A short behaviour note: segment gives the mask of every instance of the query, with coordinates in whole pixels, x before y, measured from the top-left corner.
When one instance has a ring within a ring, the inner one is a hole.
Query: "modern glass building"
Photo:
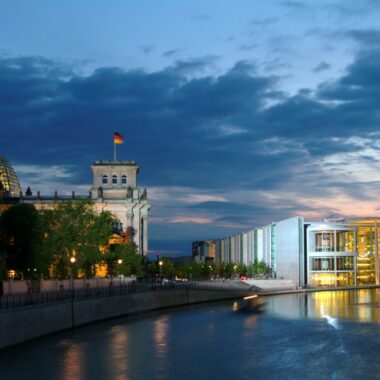
[[[0,155],[0,190],[5,192],[7,197],[16,198],[20,197],[21,187],[17,176],[14,170],[10,164],[5,158],[4,156]]]
[[[215,259],[217,263],[225,262],[240,263],[249,265],[256,260],[263,261],[272,268],[273,275],[280,279],[291,279],[296,286],[328,287],[351,286],[359,286],[380,284],[379,268],[380,232],[380,218],[366,218],[343,220],[334,220],[330,218],[322,222],[306,222],[302,216],[296,216],[245,232],[238,235],[216,240],[215,249]]]
[[[306,234],[307,238],[306,245],[307,261],[306,259],[307,271],[307,276],[306,280],[307,284],[314,287],[325,286],[345,286],[356,285],[356,255],[356,229],[345,224],[324,223],[322,224],[314,224],[306,225]]]

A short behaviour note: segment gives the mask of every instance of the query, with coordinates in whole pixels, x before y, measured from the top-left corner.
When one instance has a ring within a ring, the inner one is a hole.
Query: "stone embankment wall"
[[[221,289],[216,290],[192,289],[177,289],[160,290],[141,293],[113,296],[70,302],[38,305],[4,310],[0,310],[0,348],[3,348],[52,333],[111,318],[147,311],[184,305],[237,298],[242,297],[250,293],[248,289],[225,290]]]

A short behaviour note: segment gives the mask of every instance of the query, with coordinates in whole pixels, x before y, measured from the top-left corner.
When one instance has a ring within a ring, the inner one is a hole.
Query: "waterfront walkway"
[[[221,280],[219,281],[202,281],[182,282],[158,283],[132,283],[125,285],[115,285],[107,287],[97,288],[75,289],[68,289],[56,291],[39,292],[23,294],[4,295],[0,297],[0,310],[37,305],[65,302],[73,302],[97,298],[118,296],[150,292],[154,291],[156,292],[174,289],[209,290],[220,291],[224,292],[240,290],[248,290],[253,287],[240,281],[236,280]]]

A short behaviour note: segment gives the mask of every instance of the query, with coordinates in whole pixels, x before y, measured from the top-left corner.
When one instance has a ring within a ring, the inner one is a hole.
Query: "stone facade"
[[[91,198],[95,203],[98,210],[106,210],[111,212],[120,223],[119,228],[127,234],[130,234],[140,253],[146,255],[148,250],[148,214],[150,207],[147,198],[147,192],[145,188],[142,192],[137,185],[137,177],[139,168],[135,161],[96,161],[91,167],[93,174],[93,185],[91,189]]]

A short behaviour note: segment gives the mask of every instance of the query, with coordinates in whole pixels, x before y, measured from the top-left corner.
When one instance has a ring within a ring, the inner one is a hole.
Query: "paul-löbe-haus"
[[[339,219],[327,218],[322,222],[308,222],[300,215],[243,233],[214,241],[215,247],[215,263],[227,262],[240,263],[249,265],[256,260],[265,262],[272,270],[272,275],[278,279],[288,279],[293,281],[295,286],[310,286],[314,287],[335,286],[371,285],[380,284],[379,271],[380,227],[380,217],[375,218]]]
[[[41,195],[38,190],[35,195],[29,190],[22,194],[18,178],[12,167],[4,157],[0,155],[0,213],[13,204],[22,203],[31,203],[38,209],[50,208],[59,202],[71,200],[92,200],[97,210],[110,211],[114,218],[113,229],[114,234],[111,238],[110,244],[117,244],[133,241],[139,253],[145,255],[148,251],[148,214],[150,207],[148,202],[146,188],[142,192],[137,185],[137,176],[139,172],[139,168],[135,161],[121,161],[117,160],[107,161],[95,161],[91,167],[93,175],[93,183],[88,196],[78,196],[73,192],[71,196],[62,196],[56,193],[50,196]]]

